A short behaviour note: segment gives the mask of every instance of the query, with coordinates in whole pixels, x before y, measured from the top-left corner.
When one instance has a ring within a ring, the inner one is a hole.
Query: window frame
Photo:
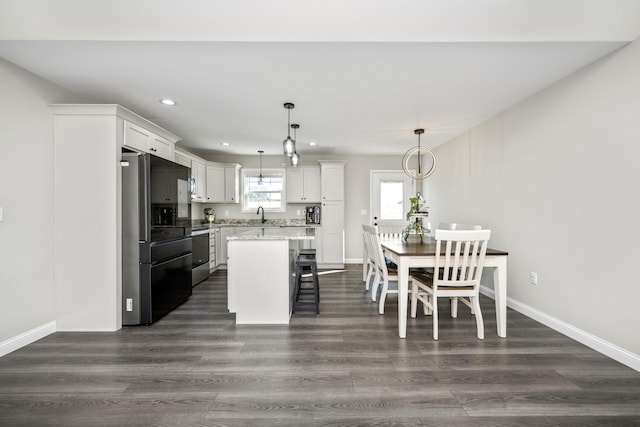
[[[262,171],[263,177],[278,176],[282,176],[281,204],[280,208],[267,207],[263,207],[265,212],[280,213],[285,213],[287,208],[286,195],[286,170],[283,168],[264,168],[261,170],[257,168],[241,168],[241,175],[242,190],[241,195],[241,213],[255,213],[255,207],[248,208],[247,201],[246,181],[247,177],[258,177]]]

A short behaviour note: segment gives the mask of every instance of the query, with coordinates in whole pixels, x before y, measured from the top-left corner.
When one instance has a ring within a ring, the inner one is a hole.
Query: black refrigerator
[[[150,154],[123,152],[121,161],[122,169],[122,311],[123,325],[140,325],[151,324],[184,302],[192,293],[191,277],[192,259],[190,174],[189,168]]]

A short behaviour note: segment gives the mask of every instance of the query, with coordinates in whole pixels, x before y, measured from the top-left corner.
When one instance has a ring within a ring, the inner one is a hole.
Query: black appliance
[[[318,225],[320,224],[321,216],[320,214],[321,210],[320,206],[308,206],[305,208],[305,212],[306,224],[314,224]]]
[[[209,277],[209,256],[210,248],[209,227],[192,230],[192,286],[194,286],[205,280]]]
[[[122,169],[122,315],[123,325],[136,325],[153,323],[185,301],[192,293],[191,279],[192,259],[190,174],[189,168],[149,154],[122,152]]]

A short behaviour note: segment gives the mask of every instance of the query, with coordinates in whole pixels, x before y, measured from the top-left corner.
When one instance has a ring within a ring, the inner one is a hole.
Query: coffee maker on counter
[[[308,206],[305,208],[305,212],[306,224],[311,224],[320,225],[320,220],[321,216],[320,214],[321,210],[320,206]]]

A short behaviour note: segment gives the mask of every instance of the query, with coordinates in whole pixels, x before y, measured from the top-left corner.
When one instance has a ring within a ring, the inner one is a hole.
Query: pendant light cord
[[[418,138],[418,175],[421,175],[421,158],[420,141],[420,132],[418,135],[419,140]]]

